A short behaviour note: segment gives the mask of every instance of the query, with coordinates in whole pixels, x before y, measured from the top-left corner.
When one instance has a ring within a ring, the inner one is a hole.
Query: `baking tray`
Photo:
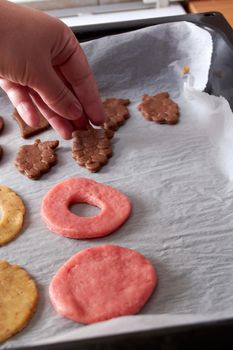
[[[176,349],[205,349],[207,348],[224,350],[233,348],[233,340],[232,336],[233,328],[233,318],[226,321],[219,321],[205,322],[193,325],[169,327],[156,330],[137,332],[113,336],[93,338],[90,340],[82,340],[39,346],[16,347],[15,349],[49,349],[80,349],[84,350],[95,349],[165,349],[171,350]],[[217,96],[224,96],[229,102],[233,110],[233,31],[228,23],[220,13],[212,12],[177,16],[172,17],[154,18],[137,21],[132,21],[104,24],[92,25],[71,28],[80,42],[96,39],[108,35],[112,35],[131,31],[158,24],[181,21],[187,21],[195,24],[210,32],[213,40],[213,53],[211,66],[206,91]]]
[[[158,24],[175,22],[180,21],[186,21],[191,22],[205,29],[210,32],[213,40],[213,48],[212,63],[210,68],[208,84],[205,91],[211,94],[224,96],[228,101],[233,109],[233,39],[233,31],[231,27],[223,16],[223,15],[217,12],[207,12],[207,13],[165,17],[161,18],[155,18],[122,22],[91,25],[71,28],[80,42],[96,39],[105,36],[118,34],[135,30]]]

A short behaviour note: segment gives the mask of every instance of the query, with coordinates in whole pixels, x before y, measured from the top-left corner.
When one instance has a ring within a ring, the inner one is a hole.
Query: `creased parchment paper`
[[[0,182],[14,189],[23,199],[28,209],[23,233],[15,240],[0,249],[0,258],[24,266],[37,281],[40,293],[40,300],[37,311],[26,329],[3,344],[1,349],[75,339],[84,339],[100,335],[105,335],[156,328],[233,316],[233,185],[231,181],[232,161],[226,142],[231,143],[233,126],[231,110],[225,100],[201,92],[206,86],[212,51],[212,40],[208,32],[192,24],[186,22],[160,25],[129,33],[101,39],[83,45],[94,72],[103,97],[113,96],[131,99],[130,112],[131,116],[127,123],[117,131],[114,141],[114,156],[99,174],[91,174],[74,163],[70,153],[71,141],[61,141],[58,156],[58,164],[39,181],[31,181],[19,173],[14,166],[15,153],[20,145],[33,142],[20,139],[17,126],[10,116],[13,108],[4,94],[0,99],[0,114],[5,117],[6,128],[0,140],[5,152],[4,157],[0,164]],[[117,244],[137,250],[149,258],[157,270],[159,282],[157,290],[138,316],[126,317],[88,326],[83,326],[62,318],[55,313],[49,301],[48,288],[51,279],[62,264],[71,256],[82,249],[105,243]],[[50,232],[40,218],[40,207],[42,198],[55,183],[72,176],[84,176],[113,186],[124,192],[132,200],[133,210],[131,217],[118,231],[103,239],[77,241],[64,238]],[[154,94],[161,91],[168,91],[179,104],[181,112],[180,121],[176,126],[160,125],[146,121],[136,109],[143,93]],[[179,70],[185,65],[189,66],[194,82],[193,86],[184,89]],[[58,138],[54,131],[50,130],[41,135],[41,140]]]

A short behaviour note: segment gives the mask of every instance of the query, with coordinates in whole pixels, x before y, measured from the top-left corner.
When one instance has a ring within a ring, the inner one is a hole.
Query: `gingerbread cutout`
[[[0,146],[0,161],[3,155],[3,149],[1,145]]]
[[[127,107],[131,100],[127,99],[107,98],[103,103],[105,113],[106,117],[106,121],[104,124],[104,129],[116,131],[120,126],[124,124],[127,119],[129,118],[129,112]]]
[[[179,117],[179,109],[177,104],[169,98],[169,94],[167,92],[163,92],[156,95],[152,96],[145,94],[142,98],[142,103],[138,106],[138,110],[141,111],[145,119],[156,122],[162,124],[177,124]]]
[[[112,148],[110,140],[113,136],[113,132],[110,130],[96,129],[91,126],[89,126],[87,130],[78,130],[74,131],[72,135],[73,139],[72,154],[73,159],[81,166],[83,166],[91,172],[97,172],[108,162],[108,158],[112,157]]]
[[[3,130],[4,128],[4,121],[3,117],[0,116],[0,135]]]
[[[52,166],[56,165],[57,159],[54,150],[59,146],[59,141],[49,141],[41,142],[38,138],[33,145],[25,145],[21,146],[18,152],[16,157],[15,164],[18,170],[29,178],[35,180],[40,178],[43,174],[48,172]]]
[[[12,115],[16,121],[20,129],[21,135],[22,137],[26,139],[38,134],[50,128],[50,124],[48,122],[39,111],[38,109],[37,112],[38,112],[40,119],[39,124],[37,127],[33,127],[33,128],[26,124],[19,114],[15,108]]]

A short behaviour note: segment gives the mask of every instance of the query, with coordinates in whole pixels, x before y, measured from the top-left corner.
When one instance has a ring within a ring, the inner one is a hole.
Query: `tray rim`
[[[18,350],[27,350],[31,349],[36,350],[88,350],[132,350],[145,350],[145,346],[148,350],[154,350],[156,345],[156,350],[195,350],[200,349],[223,350],[232,349],[233,345],[233,339],[232,335],[233,329],[233,318],[231,319],[223,320],[203,321],[195,324],[172,326],[136,332],[130,332],[122,334],[96,337],[88,339],[77,340],[43,345],[16,347],[13,349]]]
[[[109,35],[113,35],[143,28],[150,26],[166,23],[185,21],[190,22],[202,27],[206,27],[206,29],[211,29],[220,33],[224,39],[228,42],[229,45],[233,47],[233,32],[232,28],[223,15],[219,12],[214,11],[212,12],[208,12],[193,14],[189,14],[173,16],[151,18],[136,20],[131,20],[123,22],[106,23],[78,26],[71,26],[70,28],[79,40],[80,42],[84,42],[90,40],[87,35],[94,35],[94,39]]]

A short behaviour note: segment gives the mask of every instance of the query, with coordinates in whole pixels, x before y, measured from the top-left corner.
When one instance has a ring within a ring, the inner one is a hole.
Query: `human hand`
[[[0,31],[1,35],[0,46],[0,86],[6,93],[18,112],[27,124],[34,127],[38,124],[39,118],[34,103],[52,126],[63,138],[70,139],[73,129],[84,128],[89,120],[95,125],[101,125],[105,119],[102,105],[94,78],[84,53],[72,31],[59,20],[51,17],[37,10],[17,5],[5,0],[0,0]]]

